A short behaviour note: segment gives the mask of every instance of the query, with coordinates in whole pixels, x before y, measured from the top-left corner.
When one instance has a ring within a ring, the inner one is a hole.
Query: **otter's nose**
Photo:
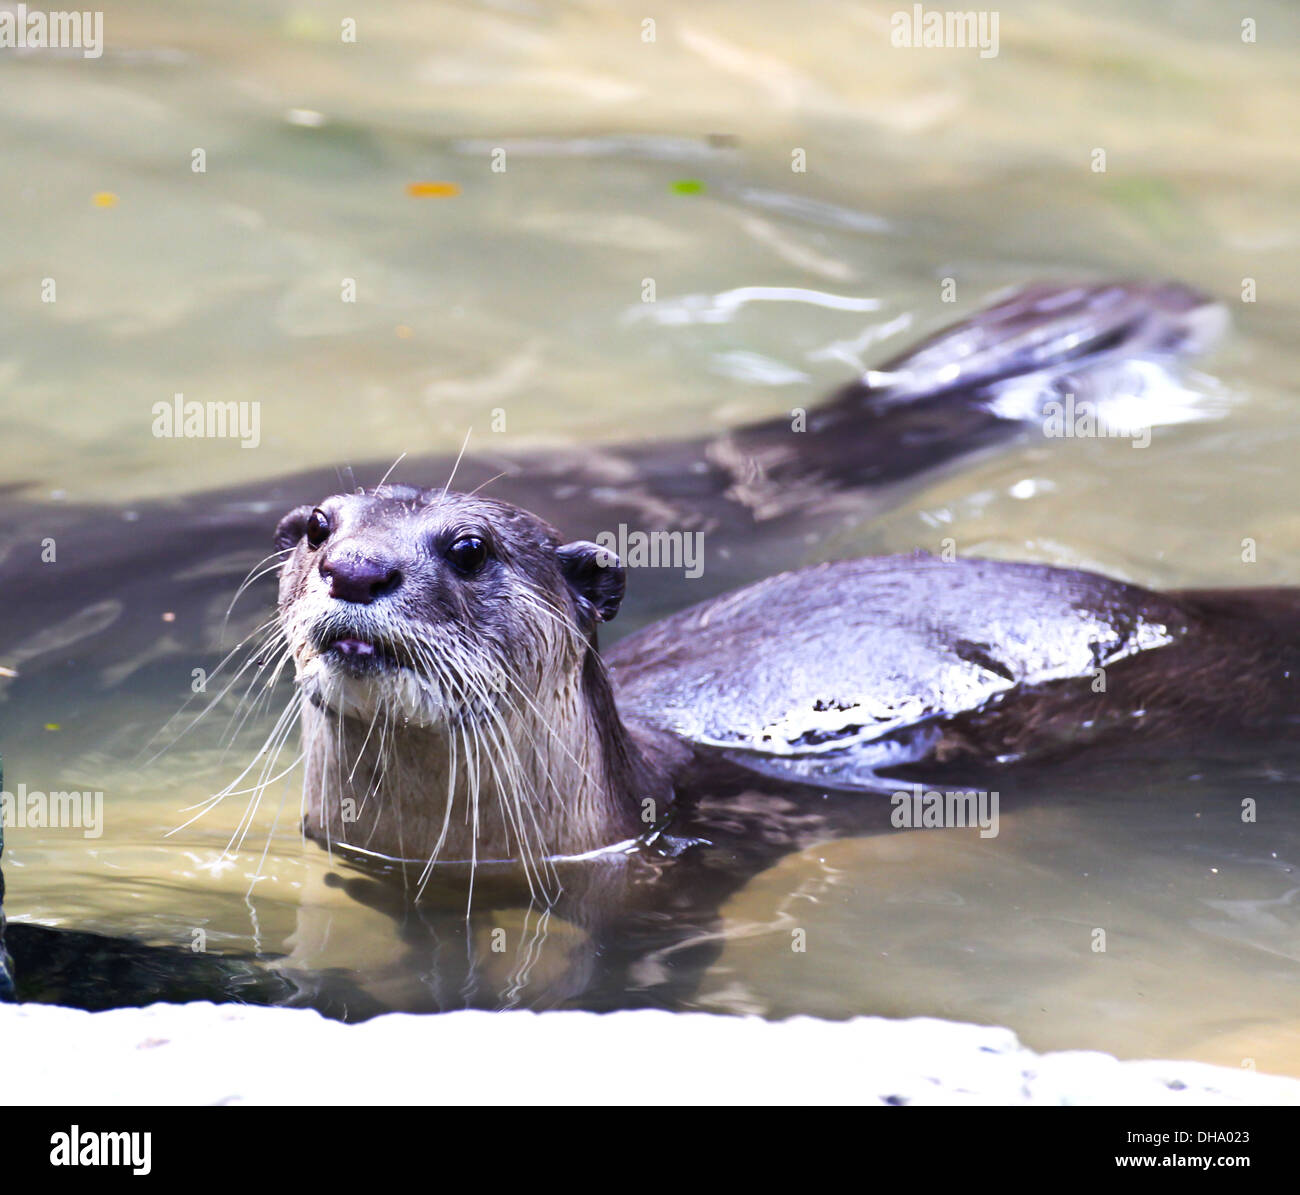
[[[390,561],[362,555],[349,554],[336,557],[325,557],[320,564],[321,575],[330,583],[330,596],[345,601],[364,604],[372,602],[376,598],[397,588],[401,581],[401,573]]]

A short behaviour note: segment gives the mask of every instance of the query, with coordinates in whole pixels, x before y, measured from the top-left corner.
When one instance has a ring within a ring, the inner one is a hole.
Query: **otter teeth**
[[[372,643],[356,638],[344,638],[336,641],[329,646],[343,656],[356,657],[373,657],[377,652],[376,646]]]

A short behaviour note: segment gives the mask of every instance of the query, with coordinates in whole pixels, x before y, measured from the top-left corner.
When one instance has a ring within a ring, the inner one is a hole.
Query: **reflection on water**
[[[1231,301],[1237,334],[1209,366],[1227,396],[1221,420],[1160,428],[1141,451],[1124,441],[1026,440],[903,495],[876,519],[792,548],[783,563],[959,542],[964,553],[1061,562],[1162,586],[1295,584],[1299,534],[1292,334],[1300,309],[1295,212],[1300,169],[1282,113],[1294,110],[1297,19],[1286,3],[1257,4],[1260,41],[1246,46],[1219,4],[1153,5],[1041,3],[1003,14],[998,58],[886,49],[890,4],[696,6],[660,3],[654,43],[621,5],[392,4],[362,18],[356,46],[336,41],[346,5],[117,5],[106,13],[106,55],[95,65],[32,54],[0,61],[5,111],[0,233],[0,483],[20,485],[29,539],[72,504],[112,503],[120,521],[143,499],[272,478],[306,467],[387,464],[403,452],[453,455],[472,424],[485,478],[494,453],[697,435],[803,405],[948,317],[938,287],[953,277],[964,310],[997,285],[1072,272],[1175,276]],[[360,1017],[384,1008],[655,1005],[764,1013],[935,1015],[1011,1024],[1036,1048],[1094,1046],[1130,1056],[1172,1054],[1299,1074],[1300,796],[1290,775],[1209,770],[1182,759],[1160,773],[1091,772],[1015,794],[992,841],[968,831],[885,833],[875,811],[775,792],[701,815],[712,849],[594,861],[570,876],[568,903],[543,918],[488,882],[468,924],[453,884],[412,912],[387,883],[297,841],[294,781],[269,794],[238,860],[219,860],[244,811],[225,805],[174,838],[183,810],[225,784],[250,739],[223,758],[214,727],[142,766],[140,748],[189,692],[192,640],[212,649],[237,573],[267,550],[213,521],[210,572],[173,577],[179,608],[154,610],[143,588],[120,616],[143,633],[115,664],[29,685],[0,673],[0,732],[8,787],[103,790],[109,807],[103,838],[17,828],[5,843],[11,917],[174,949],[133,965],[220,989],[256,954],[280,977],[258,992]],[[151,407],[181,391],[190,399],[261,402],[262,446],[153,438]],[[627,622],[703,596],[680,578],[632,578]],[[42,639],[0,643],[7,668],[80,641],[90,624],[52,619]],[[178,548],[159,525],[151,557],[125,561],[107,524],[102,560],[120,576]],[[269,592],[257,587],[235,609],[233,639],[267,615]],[[229,969],[193,977],[195,933]],[[253,522],[289,504],[269,487]],[[452,191],[408,192],[419,181],[455,183]],[[1093,148],[1107,148],[1107,173],[1090,172]],[[1238,304],[1244,279],[1255,280],[1259,302]],[[1258,800],[1258,821],[1241,821],[1242,797]],[[0,559],[20,537],[0,531]]]

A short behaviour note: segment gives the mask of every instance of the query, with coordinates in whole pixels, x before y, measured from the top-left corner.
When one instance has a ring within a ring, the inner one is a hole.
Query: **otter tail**
[[[843,403],[869,401],[883,404],[935,397],[956,391],[990,393],[1009,383],[1037,382],[1045,385],[1064,376],[1079,379],[1098,367],[1137,358],[1166,362],[1203,352],[1222,334],[1228,319],[1223,305],[1180,283],[1114,282],[1068,285],[1043,283],[1025,287],[936,334],[840,391],[833,401]]]
[[[1224,307],[1181,283],[1113,281],[1087,284],[1036,284],[1019,290],[934,335],[839,390],[807,416],[806,435],[793,437],[786,419],[742,429],[732,437],[732,453],[747,458],[762,477],[765,501],[752,503],[759,518],[780,515],[806,496],[901,481],[1003,440],[1018,429],[1037,424],[1050,436],[1049,419],[1086,415],[1108,435],[1205,417],[1214,404],[1178,379],[1184,361],[1211,346],[1228,324]]]

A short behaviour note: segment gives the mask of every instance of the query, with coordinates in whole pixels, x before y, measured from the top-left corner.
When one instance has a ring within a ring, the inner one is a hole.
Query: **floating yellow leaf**
[[[421,181],[408,183],[406,187],[407,194],[412,197],[454,197],[460,194],[460,188],[458,184],[450,182]]]

